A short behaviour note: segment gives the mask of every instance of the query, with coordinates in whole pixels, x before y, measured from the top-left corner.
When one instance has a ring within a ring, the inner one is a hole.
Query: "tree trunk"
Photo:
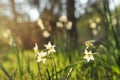
[[[74,5],[75,4],[74,0],[67,0],[67,15],[69,20],[72,21],[73,25],[72,24],[72,29],[68,32],[70,37],[70,42],[71,48],[76,48],[77,47],[78,39],[76,38],[78,38],[76,26],[76,19],[74,15],[75,8]]]
[[[15,7],[15,3],[14,0],[11,0],[11,4],[12,10],[14,17],[13,19],[14,23],[17,23],[17,15]]]

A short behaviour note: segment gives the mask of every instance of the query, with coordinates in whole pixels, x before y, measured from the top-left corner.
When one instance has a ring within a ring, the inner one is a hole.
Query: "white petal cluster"
[[[36,59],[37,57],[37,62],[43,62],[44,65],[46,61],[47,52],[44,52],[42,51],[38,53]]]
[[[61,17],[60,15],[59,21],[62,22],[66,23],[68,20],[67,16],[66,15],[62,15]]]
[[[56,52],[55,47],[54,49],[55,45],[54,44],[53,46],[49,40],[48,44],[46,44],[44,45],[48,51],[48,54],[55,52]]]
[[[88,60],[86,61],[89,62],[90,60],[94,60],[93,53],[90,51],[85,50],[85,54],[84,59]]]
[[[46,29],[45,28],[41,19],[39,19],[38,22],[38,24],[41,29],[42,30]]]
[[[50,33],[46,30],[44,30],[43,33],[43,37],[47,38],[50,37]]]
[[[90,42],[94,42],[94,40],[90,40],[92,41],[86,41],[85,44],[86,48],[85,49],[85,53],[84,51],[85,56],[83,58],[87,60],[88,63],[90,60],[94,60],[94,59],[93,55],[97,53],[93,53],[93,49],[95,49],[94,45]]]
[[[33,49],[35,54],[36,61],[39,62],[43,62],[41,63],[45,64],[46,60],[49,55],[50,54],[56,52],[55,47],[55,45],[52,45],[50,41],[49,40],[48,44],[46,44],[44,45],[46,49],[45,51],[41,51],[39,52],[37,43],[35,43],[35,45]]]
[[[37,43],[35,43],[35,45],[33,49],[34,51],[34,53],[38,53],[39,52]]]
[[[56,22],[56,26],[59,28],[66,28],[67,30],[71,30],[73,25],[72,21],[69,21],[66,15],[61,15],[63,16],[60,16],[58,20],[60,20]]]

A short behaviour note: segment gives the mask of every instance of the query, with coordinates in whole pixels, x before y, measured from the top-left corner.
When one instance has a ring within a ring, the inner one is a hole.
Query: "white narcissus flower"
[[[98,25],[94,22],[93,21],[90,25],[90,28],[95,29],[97,26]]]
[[[86,59],[88,63],[90,60],[94,60],[93,54],[90,50],[89,53],[86,49],[85,51],[85,54],[84,59]]]
[[[3,32],[3,37],[8,38],[10,38],[8,37],[12,34],[11,33],[10,29],[8,29]]]
[[[60,22],[64,22],[64,23],[68,22],[68,19],[66,15],[61,15],[63,16],[60,16],[59,20]]]
[[[70,21],[66,24],[66,29],[69,30],[73,29],[72,28],[73,23]]]
[[[93,28],[92,32],[95,37],[98,33],[98,30],[94,29]]]
[[[48,38],[50,35],[50,33],[46,30],[44,30],[43,33],[43,37]]]
[[[37,43],[35,43],[35,45],[33,49],[35,53],[38,53],[39,52]]]
[[[52,45],[50,41],[49,41],[47,45],[44,45],[48,51],[48,54],[52,52],[56,52],[55,48],[54,50],[55,45]]]
[[[101,20],[100,17],[97,17],[95,21],[97,22],[95,23],[100,23]]]
[[[93,45],[90,41],[86,41],[85,43],[87,49],[88,48],[91,46],[93,46]]]
[[[45,28],[43,24],[42,19],[39,19],[38,22],[38,24],[41,29],[42,30],[46,29]]]
[[[9,45],[12,46],[16,46],[16,44],[14,40],[12,39],[14,38],[10,38],[9,41]]]
[[[46,61],[47,52],[44,52],[42,51],[38,53],[37,56],[37,62],[43,62],[44,65]]]
[[[63,23],[61,22],[56,22],[56,26],[59,28],[63,28]]]

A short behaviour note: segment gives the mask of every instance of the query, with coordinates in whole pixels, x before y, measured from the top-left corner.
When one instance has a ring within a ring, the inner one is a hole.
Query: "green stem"
[[[70,71],[69,71],[65,80],[68,80],[69,76],[72,71],[73,68],[70,68]]]
[[[49,79],[47,80],[51,80],[50,74],[48,69],[46,67],[46,71],[48,75],[48,77]]]
[[[42,80],[42,75],[40,70],[40,66],[38,62],[37,61],[37,65],[39,73],[40,80]]]
[[[55,60],[53,58],[53,66],[55,71],[56,79],[57,80],[58,80],[58,77],[56,67]]]
[[[104,68],[103,67],[103,72],[105,76],[105,79],[107,80],[106,76],[107,78],[106,73],[106,72]],[[102,66],[104,66],[102,59],[101,62]]]
[[[54,72],[53,65],[52,67],[52,71],[51,80],[53,80]]]
[[[70,68],[76,66],[76,65],[82,63],[80,62],[85,62],[87,60],[81,60],[77,61],[67,66],[62,69],[61,69],[56,73],[62,73],[60,72],[65,71]]]
[[[101,60],[100,59],[101,63],[102,67],[103,65],[103,71],[105,78],[105,80],[107,80],[106,72],[104,66],[104,64],[102,58],[99,54],[97,54]]]
[[[16,45],[15,47],[16,51],[17,62],[19,70],[20,78],[20,80],[22,80],[23,73],[22,70],[21,66],[19,52],[20,54],[19,47],[18,45],[17,45],[15,36],[12,30],[11,26],[9,26],[10,32],[11,30],[11,35],[13,40]]]

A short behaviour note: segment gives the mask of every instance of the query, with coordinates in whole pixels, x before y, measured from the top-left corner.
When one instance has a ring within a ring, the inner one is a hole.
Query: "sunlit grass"
[[[111,53],[105,51],[100,49],[99,51],[100,51],[99,55],[101,55],[101,58],[99,58],[99,56],[95,55],[95,60],[88,63],[87,62],[83,57],[84,55],[84,50],[74,50],[70,53],[66,53],[65,51],[60,50],[56,51],[55,55],[53,57],[55,58],[56,64],[56,69],[58,73],[57,74],[59,79],[62,80],[66,79],[67,75],[72,67],[72,72],[70,74],[68,78],[71,80],[73,79],[77,80],[82,79],[104,79],[102,80],[109,79],[118,79],[120,74],[119,68],[115,61],[115,60]],[[34,55],[34,54],[33,50],[24,50],[24,51],[19,53],[20,61],[21,66],[20,66],[22,70],[22,78],[23,80],[27,79],[34,80],[39,79],[39,77],[38,73],[39,73],[36,62]],[[14,77],[11,79],[20,79],[19,71],[18,66],[17,58],[15,52],[16,54],[16,50],[15,49],[11,49],[6,55],[2,56],[1,61],[2,66],[5,68],[9,75],[13,75],[15,73]],[[51,78],[53,77],[50,75],[53,75],[54,80],[55,78],[55,74],[52,73],[52,64],[51,60],[47,60],[45,64],[40,63],[41,72],[42,74],[42,78],[46,80],[47,79],[49,79],[48,75],[46,71],[47,68],[48,70]],[[1,79],[9,79],[6,75],[3,70],[0,69],[0,75],[2,76]],[[71,61],[69,61],[69,57],[68,54],[70,54],[71,55]],[[116,52],[117,55],[120,51],[118,49]],[[103,72],[105,71],[106,73],[106,77]],[[101,60],[102,58],[103,64],[101,64]]]

